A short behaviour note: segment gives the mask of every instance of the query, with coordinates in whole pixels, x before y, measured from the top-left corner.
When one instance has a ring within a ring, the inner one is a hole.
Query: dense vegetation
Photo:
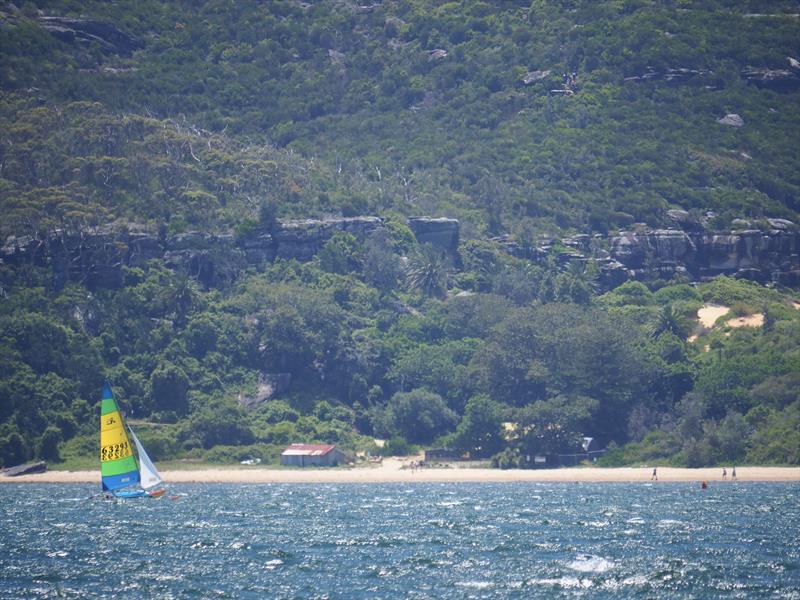
[[[236,273],[212,290],[156,261],[126,270],[121,288],[88,290],[79,284],[57,285],[48,266],[0,264],[0,464],[97,455],[97,404],[101,382],[107,377],[156,458],[192,457],[221,461],[257,456],[270,460],[290,441],[322,441],[375,452],[372,437],[388,439],[386,451],[403,451],[411,444],[452,446],[504,466],[523,465],[530,454],[576,451],[584,434],[611,445],[607,464],[662,461],[696,466],[728,461],[800,464],[800,315],[789,292],[722,278],[694,287],[681,280],[629,283],[599,296],[591,269],[561,269],[509,257],[489,237],[507,233],[525,241],[541,233],[606,231],[640,222],[661,226],[668,208],[715,212],[719,228],[735,217],[784,217],[797,221],[800,214],[800,104],[797,91],[768,89],[745,82],[745,68],[790,69],[787,57],[800,58],[800,20],[780,14],[800,12],[795,2],[549,1],[485,3],[384,2],[365,7],[346,2],[89,2],[1,3],[0,126],[0,233],[41,237],[56,230],[81,231],[104,224],[170,233],[199,229],[244,234],[277,218],[366,214],[386,216],[388,226],[363,240],[337,234],[308,264],[285,260]],[[43,28],[41,16],[89,17],[114,24],[142,44],[130,53],[57,38]],[[403,217],[423,213],[460,218],[463,238],[457,262],[416,242]],[[731,306],[735,314],[765,313],[763,327],[696,329],[697,308],[709,302]],[[252,398],[277,373],[290,382],[265,402],[246,410],[237,399]],[[680,68],[699,72],[678,80],[628,78]],[[728,112],[743,116],[742,128],[716,122]]]
[[[364,6],[348,2],[143,2],[27,2],[19,12],[5,7],[0,76],[4,138],[3,190],[31,210],[66,197],[91,215],[95,203],[114,216],[169,222],[173,229],[237,224],[265,195],[279,202],[284,215],[400,212],[442,214],[459,218],[474,235],[509,232],[521,236],[567,228],[597,232],[637,222],[661,225],[666,207],[717,211],[722,222],[740,216],[798,217],[800,195],[797,94],[747,84],[741,73],[748,68],[791,69],[787,57],[800,60],[800,26],[796,1],[564,1],[435,3],[421,0],[386,2]],[[131,53],[112,53],[98,43],[83,45],[58,39],[39,26],[36,7],[45,15],[88,16],[114,24],[142,45]],[[678,79],[629,80],[650,70],[663,75],[669,69],[691,69],[699,73]],[[716,121],[728,113],[740,114],[745,126],[732,128]],[[524,76],[535,71],[543,77],[526,85]]]

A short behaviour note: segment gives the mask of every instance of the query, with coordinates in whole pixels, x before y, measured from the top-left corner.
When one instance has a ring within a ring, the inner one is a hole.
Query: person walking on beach
[[[657,473],[657,468],[655,467],[654,466],[651,478],[651,482],[653,480],[657,481],[658,480]]]
[[[727,476],[727,471],[725,467],[723,467],[722,472],[722,479],[725,480],[726,480]]]
[[[732,481],[738,480],[737,479],[736,468],[737,467],[733,466],[732,471],[732,478],[731,476]]]

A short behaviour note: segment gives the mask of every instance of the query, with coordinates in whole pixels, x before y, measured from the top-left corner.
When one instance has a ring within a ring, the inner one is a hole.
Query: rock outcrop
[[[383,222],[379,217],[364,216],[337,219],[292,221],[281,224],[271,236],[276,258],[295,259],[301,261],[308,261],[319,251],[327,240],[336,232],[344,232],[349,233],[362,240],[372,231],[383,227]]]
[[[414,217],[408,218],[408,224],[418,241],[422,244],[429,243],[453,255],[457,254],[460,232],[460,224],[458,220],[446,218]]]
[[[657,71],[652,68],[647,68],[644,73],[624,78],[624,81],[631,82],[664,81],[670,83],[684,83],[696,78],[700,78],[710,75],[712,71],[680,67],[678,68],[669,68],[663,71]]]
[[[43,16],[38,18],[41,27],[60,40],[71,43],[76,43],[84,45],[98,44],[104,51],[129,57],[134,51],[144,47],[141,42],[110,23],[88,19],[82,19],[53,16]]]
[[[270,373],[262,372],[259,376],[258,382],[255,394],[251,396],[247,396],[240,394],[237,400],[243,407],[248,409],[256,407],[278,394],[288,389],[291,382],[291,373]]]
[[[642,233],[628,231],[610,239],[609,259],[618,264],[611,270],[625,270],[626,279],[642,280],[655,276],[667,279],[676,274],[683,274],[695,281],[703,281],[719,275],[726,275],[753,280],[763,283],[773,282],[796,287],[800,282],[800,230],[781,223],[769,230],[751,229],[722,233],[676,229],[653,230]]]
[[[123,282],[123,266],[138,267],[153,259],[162,259],[168,268],[187,273],[208,287],[225,285],[249,265],[258,265],[276,258],[310,260],[336,231],[351,233],[362,240],[372,231],[383,226],[383,221],[376,217],[354,217],[337,219],[292,221],[278,224],[272,232],[257,230],[239,239],[229,234],[218,235],[205,232],[190,232],[178,234],[162,239],[149,233],[118,231],[108,228],[79,233],[57,232],[43,239],[36,239],[29,236],[11,236],[0,251],[0,259],[9,264],[28,264],[52,267],[55,286],[60,288],[69,281],[81,282],[91,288],[119,288]]]
[[[800,88],[800,62],[791,57],[787,57],[789,68],[769,68],[747,67],[740,71],[740,77],[746,82],[761,88],[781,92],[794,92]],[[670,68],[660,71],[648,67],[644,72],[624,78],[624,82],[643,83],[654,81],[661,81],[673,84],[696,83],[706,83],[712,71],[680,67],[678,68]]]
[[[766,224],[770,228],[755,229],[747,222],[741,223],[749,228],[742,227],[726,232],[715,232],[705,228],[703,222],[691,218],[687,211],[674,210],[670,215],[679,227],[670,229],[641,230],[624,232],[609,237],[580,235],[557,240],[561,245],[569,248],[569,252],[552,253],[556,240],[545,238],[534,246],[524,246],[505,238],[496,239],[510,254],[544,264],[554,256],[556,265],[563,267],[570,262],[594,260],[598,268],[601,288],[610,289],[630,280],[669,279],[679,274],[693,281],[704,281],[719,275],[725,275],[757,281],[761,283],[778,283],[792,287],[800,286],[800,228],[786,219],[767,219]]]
[[[220,235],[203,232],[190,232],[160,237],[147,232],[115,231],[109,228],[78,234],[55,233],[42,240],[24,236],[10,237],[0,251],[0,260],[6,264],[48,266],[52,268],[55,286],[60,287],[71,281],[83,283],[91,289],[120,287],[124,280],[124,267],[139,267],[149,260],[158,259],[171,269],[187,273],[208,287],[222,286],[234,279],[248,266],[259,266],[277,259],[311,260],[336,232],[347,232],[362,240],[385,224],[379,217],[354,217],[337,219],[291,221],[277,224],[271,231],[255,230],[244,236]],[[773,282],[793,287],[800,287],[800,227],[785,219],[767,219],[757,229],[749,221],[737,220],[732,231],[719,232],[708,229],[704,219],[692,217],[687,211],[673,210],[668,214],[676,225],[672,228],[628,231],[610,237],[584,234],[558,239],[543,239],[534,245],[522,245],[505,236],[494,240],[512,255],[543,264],[554,258],[556,267],[565,268],[569,263],[595,261],[598,267],[601,287],[608,289],[630,280],[667,279],[679,274],[693,281],[703,281],[722,274],[766,283]],[[407,222],[419,242],[434,244],[458,260],[459,223],[456,219],[415,217]],[[566,247],[554,255],[558,246]]]
[[[793,92],[800,89],[800,76],[796,70],[792,69],[749,68],[742,71],[742,76],[746,82],[755,85],[760,88],[769,89],[780,92]]]
[[[743,118],[739,115],[735,113],[730,113],[717,120],[717,124],[718,123],[739,128],[745,125]]]

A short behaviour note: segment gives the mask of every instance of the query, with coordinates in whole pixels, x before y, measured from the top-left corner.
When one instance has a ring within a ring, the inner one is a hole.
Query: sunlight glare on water
[[[755,483],[719,485],[705,491],[689,484],[521,484],[173,485],[173,498],[128,500],[115,503],[86,499],[96,491],[87,485],[0,485],[0,598],[198,597],[259,598],[690,598],[800,598],[800,484]]]

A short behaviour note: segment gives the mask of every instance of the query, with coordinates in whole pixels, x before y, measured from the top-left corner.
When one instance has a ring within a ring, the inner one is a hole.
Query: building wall
[[[280,460],[281,465],[298,467],[309,466],[333,466],[345,462],[345,455],[337,448],[335,448],[323,456],[295,455],[286,456],[282,455]]]

